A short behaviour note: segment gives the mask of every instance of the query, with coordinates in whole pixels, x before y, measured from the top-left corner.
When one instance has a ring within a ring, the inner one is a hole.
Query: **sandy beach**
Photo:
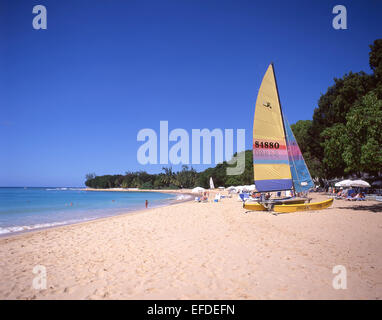
[[[54,228],[0,238],[0,299],[382,299],[382,204],[375,201],[355,202],[336,200],[332,208],[326,210],[275,215],[262,212],[246,212],[235,196],[217,203],[196,203],[192,201],[84,223]],[[47,288],[43,290],[33,289],[32,282],[35,276],[32,269],[37,265],[45,266],[47,273]],[[337,265],[343,265],[347,272],[347,289],[334,289],[332,283],[334,276],[333,267]],[[313,194],[314,201],[326,199],[325,195]]]

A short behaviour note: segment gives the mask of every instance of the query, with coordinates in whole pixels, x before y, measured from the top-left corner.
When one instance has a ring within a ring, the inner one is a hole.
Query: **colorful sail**
[[[290,165],[293,181],[294,188],[297,193],[303,192],[307,192],[314,187],[314,184],[299,147],[292,130],[288,122],[284,116],[284,126],[286,130],[287,144]]]
[[[258,94],[255,109],[253,132],[253,156],[254,182],[257,190],[261,192],[276,191],[292,189],[292,179],[286,142],[286,138],[280,101],[275,77],[273,63],[268,68],[263,78]]]

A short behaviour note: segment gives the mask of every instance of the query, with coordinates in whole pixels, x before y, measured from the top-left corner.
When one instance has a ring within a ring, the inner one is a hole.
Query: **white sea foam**
[[[45,223],[31,225],[21,226],[4,227],[0,227],[0,235],[5,234],[19,232],[38,229],[45,228],[76,223],[80,222],[84,222],[95,218],[85,218],[83,219],[79,219],[63,221],[59,222]]]
[[[193,198],[191,197],[193,196],[189,195],[179,194],[181,195],[177,195],[176,200],[187,200]]]

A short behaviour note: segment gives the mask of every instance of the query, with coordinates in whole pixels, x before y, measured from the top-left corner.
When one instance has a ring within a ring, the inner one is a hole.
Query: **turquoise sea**
[[[58,188],[47,187],[43,188],[0,188],[0,235],[61,225],[86,221],[115,215],[145,208],[145,200],[149,200],[149,207],[162,206],[167,204],[177,199],[177,195],[153,192],[84,191],[79,188]]]

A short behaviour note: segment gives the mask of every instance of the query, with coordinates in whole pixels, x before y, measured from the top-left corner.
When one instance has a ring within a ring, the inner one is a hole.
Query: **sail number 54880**
[[[278,142],[272,143],[274,142],[263,142],[255,141],[255,148],[260,148],[279,149],[280,146]]]

